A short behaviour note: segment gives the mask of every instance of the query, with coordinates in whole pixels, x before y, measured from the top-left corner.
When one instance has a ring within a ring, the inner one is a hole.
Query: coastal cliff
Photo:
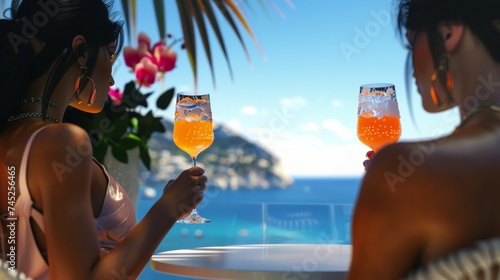
[[[292,180],[284,171],[278,158],[277,158],[261,147],[249,141],[222,125],[214,125],[214,141],[212,145],[198,156],[197,164],[205,169],[205,173],[209,178],[209,185],[224,189],[255,188],[284,188],[292,185]],[[151,172],[142,172],[142,178],[145,185],[160,185],[177,176],[185,169],[191,167],[191,161],[188,155],[177,147],[172,140],[173,123],[169,121],[163,121],[167,132],[162,134],[156,133],[149,141],[151,153]]]

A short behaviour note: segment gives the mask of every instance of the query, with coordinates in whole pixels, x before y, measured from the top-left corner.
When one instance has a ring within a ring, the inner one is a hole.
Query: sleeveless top
[[[490,239],[477,242],[474,246],[467,248],[461,249],[442,258],[431,262],[426,266],[411,273],[404,279],[407,280],[422,280],[426,279],[439,280],[446,280],[451,279],[455,280],[465,279],[469,279],[473,280],[478,278],[479,273],[483,274],[484,278],[479,278],[486,280],[493,280],[492,272],[494,267],[500,265],[500,237],[498,238]]]
[[[20,194],[15,204],[15,208],[18,219],[17,220],[18,233],[16,245],[17,245],[17,259],[16,257],[17,270],[24,273],[31,278],[35,280],[49,279],[49,268],[38,247],[34,238],[30,221],[31,217],[44,233],[43,214],[33,207],[33,202],[31,198],[27,184],[26,175],[26,171],[29,152],[33,140],[36,135],[43,127],[39,129],[30,137],[23,153],[19,175],[19,186]],[[108,174],[105,168],[94,159],[94,160],[102,169],[108,181],[107,190],[99,216],[95,220],[95,224],[101,251],[108,251],[114,247],[131,229],[135,225],[136,221],[134,208],[123,188]]]

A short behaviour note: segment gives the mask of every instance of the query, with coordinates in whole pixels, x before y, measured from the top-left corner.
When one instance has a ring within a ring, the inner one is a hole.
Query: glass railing
[[[351,244],[350,233],[353,204],[303,203],[242,203],[218,202],[211,203],[206,207],[199,207],[199,212],[205,217],[212,219],[212,223],[199,225],[185,224],[176,224],[161,243],[156,252],[199,247],[256,244]],[[144,280],[149,279],[188,279],[168,275],[152,270],[148,265],[138,279]]]

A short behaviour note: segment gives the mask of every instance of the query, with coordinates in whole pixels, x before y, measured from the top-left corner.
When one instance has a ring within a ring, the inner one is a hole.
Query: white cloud
[[[353,134],[354,134],[351,130],[343,125],[340,121],[333,119],[327,119],[322,122],[322,126],[325,130],[330,131],[334,133],[338,136],[345,140],[350,140],[353,138]]]
[[[301,107],[303,107],[307,105],[307,102],[305,98],[301,97],[293,97],[291,98],[282,98],[280,101],[280,103],[283,107],[293,109],[297,109]]]
[[[331,103],[334,108],[338,108],[342,106],[342,102],[340,100],[336,99],[333,99]]]
[[[300,127],[300,130],[306,132],[315,132],[319,131],[320,128],[319,125],[314,122],[308,122]]]
[[[252,115],[256,115],[257,113],[257,108],[253,106],[249,105],[244,107],[241,109],[241,112],[242,114],[251,116]]]
[[[359,143],[335,144],[325,144],[322,139],[308,136],[303,138],[295,137],[290,140],[278,140],[272,143],[266,143],[265,148],[278,157],[284,169],[285,173],[293,177],[356,177],[361,176],[364,172],[363,162],[365,159],[365,155],[368,150],[365,146]]]
[[[239,120],[235,119],[231,119],[226,123],[226,127],[227,126],[234,131],[240,133],[241,131],[241,122]]]
[[[324,143],[323,139],[320,138],[316,136],[312,135],[305,135],[301,137],[301,141],[304,143],[314,145],[323,145]]]

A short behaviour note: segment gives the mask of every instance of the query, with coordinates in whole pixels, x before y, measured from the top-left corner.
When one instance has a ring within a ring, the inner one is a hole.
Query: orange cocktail
[[[358,116],[357,131],[358,137],[361,142],[369,147],[376,152],[382,147],[387,144],[395,142],[400,139],[401,133],[401,129],[400,118],[396,116],[384,116],[380,118],[376,117],[372,117]]]
[[[174,124],[173,135],[173,141],[179,148],[193,157],[195,157],[201,152],[207,148],[211,145],[214,139],[213,127],[212,126],[212,121],[210,120],[193,121],[191,122],[185,119],[175,120]]]

